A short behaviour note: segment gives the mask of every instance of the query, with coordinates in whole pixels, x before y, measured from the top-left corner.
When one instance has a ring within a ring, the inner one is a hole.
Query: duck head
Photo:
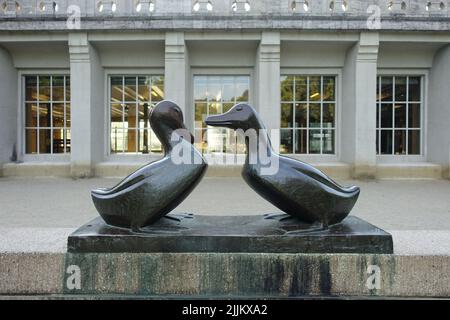
[[[249,129],[262,129],[262,124],[259,119],[255,110],[248,104],[240,103],[231,108],[228,112],[219,115],[209,116],[206,120],[206,124],[217,127],[224,127],[236,130],[241,129],[245,131]]]
[[[158,103],[150,112],[150,124],[153,130],[165,148],[166,150],[171,148],[172,143],[172,135],[175,131],[180,137],[194,144],[194,137],[187,129],[183,120],[183,114],[181,108],[173,102],[165,100]]]

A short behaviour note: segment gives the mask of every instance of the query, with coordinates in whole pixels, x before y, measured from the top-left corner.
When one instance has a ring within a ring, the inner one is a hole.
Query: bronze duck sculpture
[[[360,189],[355,186],[346,188],[339,185],[322,172],[307,163],[277,154],[273,149],[268,135],[262,122],[253,108],[246,104],[238,104],[226,113],[207,117],[206,123],[211,126],[227,127],[235,130],[240,129],[246,132],[252,129],[256,133],[258,142],[255,148],[250,146],[249,136],[245,137],[247,152],[246,160],[242,172],[242,176],[249,186],[261,196],[278,208],[291,216],[307,223],[318,225],[320,229],[325,229],[330,225],[338,223],[347,217],[358,199]],[[278,170],[273,174],[262,174],[263,169],[268,166],[261,161],[261,151],[265,152],[269,160],[278,162]],[[249,161],[253,157],[254,161]]]
[[[104,188],[93,190],[91,194],[95,207],[107,224],[118,227],[129,228],[138,232],[142,228],[155,222],[170,212],[176,207],[190,194],[200,181],[206,172],[207,164],[202,156],[193,145],[194,140],[192,136],[187,130],[183,122],[183,115],[181,109],[174,103],[170,101],[162,101],[155,106],[150,115],[150,125],[160,141],[164,150],[164,157],[157,161],[147,164],[128,176],[114,187],[109,189]],[[190,153],[191,159],[190,163],[180,163],[179,159],[174,161],[173,157],[180,156],[172,150],[180,149]]]

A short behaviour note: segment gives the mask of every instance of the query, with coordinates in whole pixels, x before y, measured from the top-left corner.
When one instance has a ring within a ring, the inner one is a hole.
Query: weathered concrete
[[[0,295],[66,294],[94,295],[144,295],[166,297],[186,296],[195,297],[213,296],[218,297],[278,297],[282,298],[308,296],[427,297],[450,297],[450,256],[349,255],[255,254],[69,254],[0,254]],[[79,267],[81,284],[80,289],[73,288],[73,266]],[[377,289],[372,280],[374,270],[379,271],[380,285]]]

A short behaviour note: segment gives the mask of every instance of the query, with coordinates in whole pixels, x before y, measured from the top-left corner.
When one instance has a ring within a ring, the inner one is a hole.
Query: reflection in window
[[[335,154],[335,125],[336,93],[335,76],[314,76],[290,75],[281,77],[281,135],[280,152],[286,154]]]
[[[215,152],[224,153],[241,154],[245,153],[245,146],[237,137],[233,130],[224,128],[210,127],[206,125],[205,120],[209,115],[220,114],[228,111],[237,103],[248,103],[249,91],[249,76],[194,76],[194,83],[195,122],[195,131],[196,147],[204,153],[211,153]]]
[[[421,91],[421,76],[379,76],[377,80],[377,112],[376,119],[377,127],[376,148],[377,154],[388,155],[417,155],[421,154],[421,116],[422,112]]]
[[[164,100],[164,80],[163,76],[111,76],[110,81],[110,102],[111,124],[111,153],[158,153],[162,152],[161,144],[151,129],[149,121],[149,112],[158,102]]]
[[[70,153],[71,140],[70,135],[70,77],[65,75],[28,75],[24,77],[25,89],[25,154],[53,154]]]

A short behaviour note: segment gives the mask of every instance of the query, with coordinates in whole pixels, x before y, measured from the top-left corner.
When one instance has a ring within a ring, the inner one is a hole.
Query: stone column
[[[429,76],[429,90],[428,117],[424,118],[429,120],[425,127],[429,131],[423,135],[428,139],[423,143],[426,143],[428,159],[427,160],[441,165],[444,173],[444,177],[450,178],[450,89],[450,45],[447,45],[436,53]]]
[[[362,32],[358,43],[353,46],[347,53],[343,75],[342,84],[343,91],[341,125],[341,159],[353,166],[353,176],[356,178],[371,178],[375,177],[376,171],[376,84],[379,37],[378,33],[372,32]]]
[[[273,129],[280,130],[280,32],[267,31],[262,33],[261,41],[257,51],[256,68],[256,73],[254,83],[256,101],[255,106],[257,108],[262,120],[269,131]],[[277,139],[272,139],[272,143],[275,150],[279,151],[279,134]]]
[[[2,164],[14,160],[14,154],[20,153],[19,152],[16,145],[17,137],[17,130],[18,120],[17,122],[18,90],[17,71],[14,67],[12,59],[8,51],[4,49],[0,46],[0,177],[2,174]]]
[[[184,114],[184,119],[188,129],[192,131],[193,129],[193,111],[187,98],[188,88],[189,66],[188,62],[187,49],[185,45],[184,34],[183,32],[167,32],[165,42],[165,75],[164,84],[165,98],[174,102],[180,106]]]
[[[73,177],[88,177],[94,175],[94,166],[96,162],[101,161],[105,153],[104,136],[106,120],[104,118],[104,86],[103,71],[96,50],[89,44],[86,33],[71,33],[69,39],[71,90],[71,173]]]

